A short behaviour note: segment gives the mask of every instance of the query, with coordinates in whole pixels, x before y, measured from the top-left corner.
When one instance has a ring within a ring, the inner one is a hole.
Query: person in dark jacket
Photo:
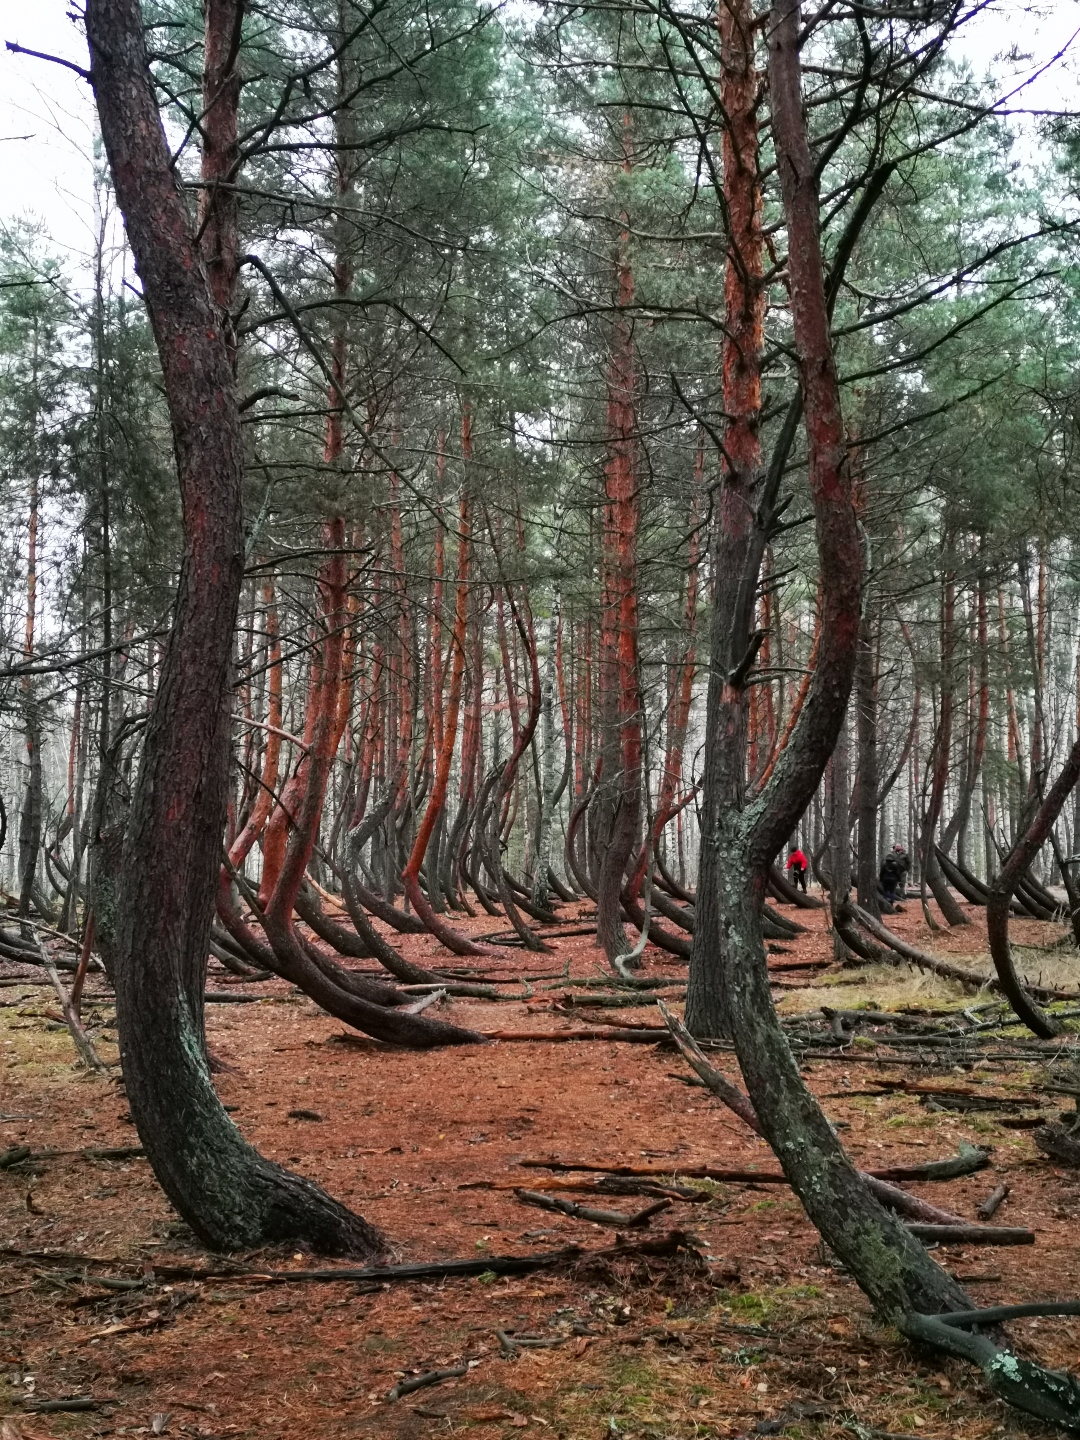
[[[891,905],[904,897],[906,889],[906,877],[910,867],[910,860],[903,845],[897,843],[883,860],[879,874],[879,882],[885,901]]]
[[[801,888],[803,893],[807,893],[807,878],[808,864],[807,857],[797,845],[792,845],[786,864],[786,868],[796,888]]]

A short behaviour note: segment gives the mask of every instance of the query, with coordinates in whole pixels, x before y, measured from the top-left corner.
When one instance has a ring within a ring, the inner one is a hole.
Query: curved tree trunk
[[[146,734],[124,847],[111,951],[121,1055],[131,1113],[155,1174],[175,1207],[206,1243],[219,1248],[253,1247],[274,1241],[305,1241],[325,1251],[374,1255],[383,1249],[378,1232],[311,1183],[267,1161],[246,1143],[214,1092],[203,1046],[203,997],[206,957],[226,811],[229,740],[228,683],[243,565],[242,497],[243,449],[226,319],[214,300],[175,180],[151,82],[138,0],[88,0],[86,19],[93,89],[109,164],[157,342],[171,419],[186,541],[174,616]],[[207,6],[205,144],[220,155],[235,144],[236,109],[228,103],[241,19],[240,0],[212,0]]]
[[[1080,737],[1072,747],[1063,769],[1033,819],[1004,860],[999,874],[991,884],[987,904],[987,925],[991,954],[1001,987],[1021,1020],[1036,1034],[1051,1039],[1061,1033],[1059,1023],[1046,1015],[1033,1000],[1016,973],[1009,940],[1009,913],[1012,894],[1044,843],[1065,802],[1080,780]]]
[[[901,1324],[910,1312],[959,1309],[968,1303],[962,1289],[866,1190],[799,1072],[771,999],[760,923],[769,869],[813,795],[842,726],[854,674],[860,622],[862,555],[850,485],[820,246],[817,181],[805,127],[798,48],[800,23],[798,0],[777,0],[769,17],[768,36],[772,128],[787,224],[792,313],[803,400],[822,592],[818,662],[798,723],[764,790],[752,805],[743,807],[742,772],[723,752],[745,743],[743,688],[752,646],[753,598],[765,537],[745,537],[734,577],[718,566],[709,697],[701,877],[687,1016],[690,1030],[712,1020],[713,996],[735,1048],[762,1129],[812,1220],[883,1316]],[[721,10],[724,99],[730,125],[725,136],[725,174],[734,236],[741,211],[734,203],[739,173],[757,177],[756,80],[753,59],[754,14],[743,0]],[[721,504],[720,550],[735,539],[730,507],[739,498],[741,514],[759,515],[766,531],[775,497],[748,489],[761,480],[728,468],[723,487],[737,493]],[[740,589],[745,599],[739,610],[723,592]]]
[[[433,786],[406,865],[401,875],[407,899],[428,930],[454,953],[463,956],[481,956],[494,954],[491,948],[477,943],[438,914],[420,886],[420,874],[436,824],[443,812],[456,740],[465,666],[465,651],[469,588],[470,517],[467,492],[463,487],[459,505],[457,575],[454,621],[450,639],[452,654],[449,691],[441,724],[441,743],[438,748]],[[462,424],[464,458],[470,459],[470,415],[467,402]],[[441,706],[441,693],[435,702]]]

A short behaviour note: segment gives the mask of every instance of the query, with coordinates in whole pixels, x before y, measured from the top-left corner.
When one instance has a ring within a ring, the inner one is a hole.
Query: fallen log
[[[927,1243],[946,1245],[986,1245],[999,1246],[1032,1245],[1036,1243],[1035,1233],[1029,1229],[1017,1227],[995,1227],[973,1224],[940,1225],[936,1224],[908,1223],[907,1227],[913,1235]]]
[[[1008,1196],[1010,1188],[1004,1181],[996,1187],[977,1207],[977,1214],[981,1220],[986,1221],[990,1220],[1002,1203]]]
[[[957,1155],[939,1160],[919,1163],[913,1165],[891,1167],[865,1172],[879,1179],[890,1181],[945,1181],[975,1173],[990,1165],[990,1147],[962,1145]]]
[[[597,994],[578,995],[569,992],[555,998],[552,1003],[562,1009],[642,1008],[651,1006],[663,997],[659,994],[639,991],[621,995]]]
[[[1033,1138],[1038,1149],[1056,1164],[1072,1168],[1080,1168],[1080,1140],[1072,1129],[1057,1122],[1051,1122],[1034,1130]]]

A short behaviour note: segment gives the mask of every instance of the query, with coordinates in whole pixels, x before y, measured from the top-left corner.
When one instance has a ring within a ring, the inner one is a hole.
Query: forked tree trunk
[[[155,100],[138,0],[89,0],[86,11],[92,82],[108,160],[158,347],[173,432],[185,541],[175,612],[147,730],[123,851],[111,954],[121,1054],[130,1110],[156,1176],[185,1221],[212,1247],[231,1249],[287,1240],[338,1253],[376,1254],[382,1247],[378,1232],[311,1183],[267,1161],[246,1143],[215,1094],[203,1048],[203,996],[207,950],[225,822],[229,755],[229,675],[243,567],[242,491],[243,453],[234,376],[222,311],[215,303],[175,179]],[[236,33],[238,0],[209,0],[208,113],[224,90],[212,70],[219,37]]]
[[[846,462],[846,449],[828,321],[819,234],[817,184],[805,127],[798,56],[799,10],[797,0],[779,0],[769,16],[769,70],[773,132],[787,224],[792,316],[800,370],[821,583],[821,627],[816,668],[798,723],[759,799],[743,809],[741,771],[724,753],[745,744],[743,682],[752,645],[752,602],[764,540],[744,541],[742,564],[734,574],[718,566],[707,723],[702,870],[687,1022],[700,1034],[714,1016],[706,1002],[715,995],[765,1134],[808,1214],[882,1314],[898,1323],[911,1310],[939,1311],[967,1304],[962,1290],[866,1189],[803,1080],[774,1010],[762,940],[761,910],[770,866],[814,794],[842,725],[854,674],[860,618],[862,556]],[[733,139],[725,156],[725,184],[745,171],[752,180],[757,172],[753,8],[741,0],[721,9],[725,106]],[[733,501],[748,498],[745,492],[721,499],[720,554],[732,541]],[[735,228],[741,213],[728,193],[734,240],[746,231]],[[739,490],[742,479],[728,470],[723,489]],[[762,513],[743,503],[737,514]]]

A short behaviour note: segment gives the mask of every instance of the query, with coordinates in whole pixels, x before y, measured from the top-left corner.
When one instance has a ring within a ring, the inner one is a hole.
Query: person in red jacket
[[[790,877],[797,888],[801,888],[805,894],[807,890],[807,876],[808,864],[807,857],[797,845],[793,845],[790,850],[789,856],[786,863],[786,869],[790,873]]]

